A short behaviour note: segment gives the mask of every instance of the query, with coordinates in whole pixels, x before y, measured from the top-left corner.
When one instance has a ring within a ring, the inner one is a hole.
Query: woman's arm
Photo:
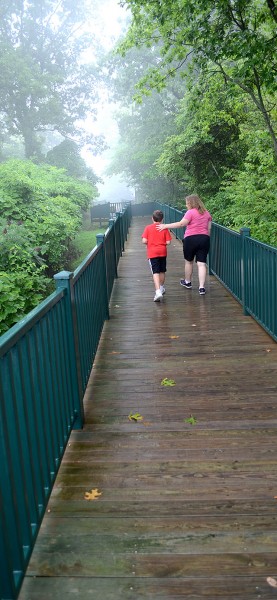
[[[166,224],[162,224],[160,223],[156,225],[156,228],[160,231],[164,230],[165,229],[174,229],[178,228],[185,227],[188,225],[189,222],[184,216],[181,221],[174,223]]]

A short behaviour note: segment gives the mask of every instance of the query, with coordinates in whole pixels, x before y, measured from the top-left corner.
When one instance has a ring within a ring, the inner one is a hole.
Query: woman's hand
[[[156,227],[158,231],[162,231],[166,228],[164,224],[158,223],[157,225],[156,223]]]

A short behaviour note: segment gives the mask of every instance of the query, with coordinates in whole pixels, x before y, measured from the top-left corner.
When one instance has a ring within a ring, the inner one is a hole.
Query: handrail
[[[114,281],[117,276],[117,265],[123,250],[131,220],[131,209],[129,205],[110,222],[108,229],[97,241],[97,245],[79,266],[74,273],[63,271],[54,276],[58,289],[0,338],[0,549],[1,576],[0,581],[0,600],[15,599],[19,592],[39,529],[71,431],[83,427],[83,398],[105,319],[109,318],[109,302]]]
[[[239,232],[232,230],[213,222],[211,233],[211,246],[208,258],[209,272],[221,282],[242,306],[245,315],[251,315],[267,332],[277,342],[277,312],[276,308],[277,288],[277,248],[263,243],[250,237],[250,228],[241,228]],[[156,202],[156,208],[163,210],[165,222],[175,222],[180,221],[185,212],[160,202]],[[180,241],[183,237],[184,229],[175,229],[174,233]]]

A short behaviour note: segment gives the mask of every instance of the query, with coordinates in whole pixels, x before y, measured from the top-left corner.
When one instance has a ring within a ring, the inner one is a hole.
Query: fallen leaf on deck
[[[172,379],[165,378],[161,381],[161,385],[166,386],[175,386],[176,384],[176,382]]]
[[[91,492],[86,492],[84,498],[84,499],[89,500],[95,500],[99,498],[102,494],[102,492],[99,492],[97,488],[93,489],[92,488]]]
[[[171,339],[177,339],[180,337],[177,335],[173,335],[168,337]]]
[[[107,354],[121,354],[121,352],[113,351],[111,352]]]
[[[138,412],[133,414],[131,413],[129,414],[128,419],[131,421],[136,421],[134,422],[141,421],[143,420],[143,416],[139,413]]]
[[[188,418],[184,419],[185,422],[190,424],[193,425],[197,423],[197,419],[192,415]]]
[[[266,352],[271,352],[271,349],[266,349]]]
[[[273,577],[268,577],[266,580],[268,584],[272,587],[277,588],[277,583],[276,579],[272,578]]]

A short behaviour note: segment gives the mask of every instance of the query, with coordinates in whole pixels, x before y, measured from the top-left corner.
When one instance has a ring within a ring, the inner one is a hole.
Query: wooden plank
[[[74,598],[112,600],[146,599],[164,600],[173,599],[248,600],[256,598],[271,599],[277,592],[267,583],[267,577],[277,577],[277,499],[276,413],[277,345],[250,317],[243,316],[240,306],[214,278],[208,278],[206,297],[199,297],[196,284],[190,292],[180,287],[178,279],[184,275],[181,244],[174,240],[169,252],[165,299],[159,305],[153,302],[153,284],[140,237],[147,220],[138,217],[134,221],[119,267],[119,277],[115,284],[110,305],[110,320],[106,321],[85,397],[86,423],[84,429],[71,435],[22,588],[19,600]],[[84,494],[94,488],[101,490],[101,496],[95,501],[85,501]],[[139,411],[145,418],[139,424],[129,421],[128,414]],[[164,376],[176,381],[173,387],[160,386]],[[185,421],[191,414],[197,419],[193,426]]]
[[[138,600],[178,600],[182,599],[191,600],[201,600],[205,599],[214,600],[251,600],[256,599],[271,600],[274,596],[274,591],[267,583],[263,576],[243,577],[236,575],[229,577],[224,574],[212,579],[204,576],[199,572],[196,577],[189,577],[177,578],[169,577],[147,578],[141,579],[135,576],[122,578],[118,577],[99,578],[95,577],[78,578],[67,575],[60,577],[50,577],[26,578],[21,594],[21,600],[49,600],[49,598],[56,598],[71,597],[84,600]]]

